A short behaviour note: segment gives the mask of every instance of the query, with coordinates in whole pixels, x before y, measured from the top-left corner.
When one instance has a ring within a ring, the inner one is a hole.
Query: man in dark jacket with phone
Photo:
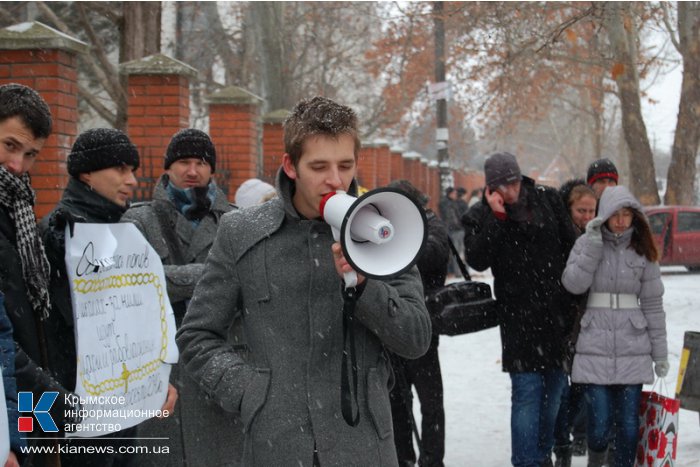
[[[534,467],[552,464],[549,458],[554,442],[554,425],[562,391],[567,379],[565,370],[566,342],[573,320],[567,313],[569,296],[562,286],[560,280],[567,256],[575,239],[574,231],[558,192],[553,188],[536,185],[533,180],[522,175],[515,156],[509,153],[495,153],[485,161],[486,187],[482,201],[472,207],[462,219],[465,230],[465,249],[469,265],[480,272],[490,267],[494,277],[494,290],[499,306],[503,370],[510,373],[512,386],[511,430],[513,466]]]

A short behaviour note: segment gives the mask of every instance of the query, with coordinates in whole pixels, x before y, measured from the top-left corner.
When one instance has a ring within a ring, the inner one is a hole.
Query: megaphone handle
[[[344,274],[345,289],[352,288],[353,288],[357,286],[358,279],[357,274],[355,271],[351,271]]]
[[[357,286],[358,279],[356,271],[351,271],[344,274],[344,280],[346,289],[352,288]],[[340,231],[331,225],[332,232],[335,242],[340,241]]]

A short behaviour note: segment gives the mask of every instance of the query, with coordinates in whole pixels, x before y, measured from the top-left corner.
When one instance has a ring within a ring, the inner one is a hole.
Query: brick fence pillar
[[[439,165],[437,161],[430,161],[428,168],[429,190],[427,193],[430,198],[428,206],[430,208],[437,213],[439,200],[441,195],[440,178]]]
[[[36,90],[45,99],[51,110],[53,122],[53,132],[47,140],[31,171],[33,186],[37,193],[37,202],[34,210],[38,219],[47,214],[59,200],[68,178],[65,161],[77,133],[78,114],[77,59],[78,54],[87,52],[88,48],[86,44],[39,22],[27,22],[0,29],[0,85],[14,82],[26,85]]]
[[[229,200],[233,200],[237,189],[247,179],[261,176],[260,170],[263,166],[260,159],[259,120],[259,109],[263,99],[241,88],[235,86],[231,86],[220,90],[208,96],[210,120],[210,135],[217,148],[217,168],[220,159],[222,163],[222,169],[226,171],[226,186],[222,187],[227,193]]]
[[[128,99],[127,122],[127,133],[140,152],[141,164],[138,189],[135,196],[135,200],[150,199],[154,183],[163,171],[164,154],[172,136],[181,129],[189,127],[190,108],[189,103],[189,91],[190,79],[197,77],[197,71],[185,63],[162,54],[155,54],[144,58],[120,64],[120,72],[128,76],[127,95]]]
[[[418,186],[421,191],[425,193],[428,191],[428,182],[427,175],[428,165],[429,159],[422,157],[419,159],[418,172]]]
[[[356,177],[359,185],[368,190],[371,190],[377,187],[377,157],[376,145],[372,142],[368,142],[362,146],[358,158],[358,164]]]
[[[382,187],[387,185],[395,178],[392,172],[391,161],[391,155],[389,146],[387,142],[379,139],[376,143],[376,159],[377,187]]]
[[[282,157],[285,151],[283,136],[283,123],[292,112],[285,109],[280,109],[263,115],[262,154],[262,179],[274,186],[275,176],[282,163]]]
[[[420,158],[420,154],[413,151],[409,151],[402,154],[403,162],[403,177],[412,183],[416,187],[418,188],[418,182],[417,173],[415,169],[414,162]]]
[[[396,146],[390,147],[391,169],[391,175],[394,180],[400,179],[404,179],[405,177],[403,169],[403,161],[402,156],[403,148]]]

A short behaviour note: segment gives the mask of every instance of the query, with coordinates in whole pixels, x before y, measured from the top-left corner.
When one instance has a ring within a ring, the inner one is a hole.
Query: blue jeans
[[[514,467],[540,467],[544,461],[550,454],[554,444],[554,428],[562,393],[567,382],[567,376],[562,369],[551,369],[538,372],[510,373],[512,387],[511,406],[511,462]]]
[[[639,409],[642,389],[642,385],[591,385],[586,386],[586,401],[588,409],[588,445],[591,450],[601,452],[607,448],[609,439],[612,439],[614,450],[614,467],[622,467],[633,466],[635,458],[638,440],[639,418]]]

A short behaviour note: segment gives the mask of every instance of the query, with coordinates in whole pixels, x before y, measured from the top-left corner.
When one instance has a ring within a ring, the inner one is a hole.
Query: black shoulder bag
[[[438,310],[434,322],[439,333],[451,336],[475,332],[491,328],[499,325],[499,314],[496,300],[492,298],[491,285],[481,282],[472,281],[466,266],[459,256],[457,251],[451,240],[448,239],[451,250],[458,264],[465,281],[452,283],[446,286],[427,297],[426,304],[433,310]]]

